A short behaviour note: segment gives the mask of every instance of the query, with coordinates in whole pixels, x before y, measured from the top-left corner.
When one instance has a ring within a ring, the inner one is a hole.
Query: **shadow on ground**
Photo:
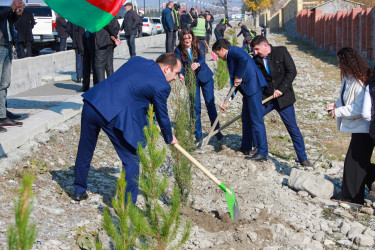
[[[106,167],[96,168],[91,166],[90,169],[87,181],[88,186],[87,191],[101,195],[103,201],[107,206],[112,207],[111,200],[114,196],[116,192],[117,179],[116,174],[120,171],[119,168],[111,167]],[[73,185],[74,181],[74,166],[72,166],[67,169],[63,170],[56,170],[50,171],[53,180],[60,186],[62,190],[66,190],[69,196],[73,195],[74,189]]]

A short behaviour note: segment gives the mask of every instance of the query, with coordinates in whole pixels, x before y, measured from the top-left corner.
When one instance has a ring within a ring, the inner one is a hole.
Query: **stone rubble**
[[[241,219],[237,222],[225,221],[217,218],[216,214],[223,218],[228,214],[224,192],[194,166],[190,200],[193,208],[200,211],[196,219],[182,216],[183,220],[192,220],[191,236],[182,248],[189,249],[211,248],[218,249],[317,249],[334,248],[347,249],[363,247],[374,249],[375,225],[375,216],[368,211],[375,208],[366,190],[367,208],[345,205],[329,198],[339,199],[343,167],[343,162],[350,137],[336,131],[336,123],[327,117],[325,109],[327,103],[334,101],[339,96],[340,78],[335,62],[335,56],[314,49],[302,42],[281,34],[269,34],[269,40],[274,45],[286,45],[297,66],[298,74],[294,84],[297,100],[295,106],[298,123],[306,143],[306,151],[311,162],[315,162],[314,168],[305,169],[296,162],[294,149],[288,134],[277,112],[272,112],[265,117],[270,155],[268,161],[263,163],[253,163],[235,149],[240,148],[241,122],[236,122],[224,131],[225,137],[219,142],[213,137],[204,154],[195,153],[194,157],[204,166],[235,192],[241,212]],[[34,208],[31,219],[37,223],[38,236],[33,249],[77,249],[88,244],[86,239],[93,239],[93,234],[98,232],[105,248],[109,250],[111,243],[101,225],[103,207],[109,206],[115,191],[116,179],[120,175],[121,163],[105,134],[101,133],[90,170],[88,188],[89,200],[81,202],[72,201],[67,195],[73,191],[72,185],[74,174],[73,169],[80,131],[79,125],[80,117],[75,117],[29,144],[22,147],[5,159],[0,159],[0,165],[6,164],[13,166],[0,174],[0,249],[6,249],[6,234],[9,224],[13,222],[13,199],[16,195],[22,172],[29,170],[37,174],[33,188],[35,193]],[[238,95],[231,103],[222,120],[226,121],[240,114],[242,98]],[[294,175],[319,178],[319,185],[302,185],[304,189],[297,189],[293,183],[301,180]],[[162,170],[167,176],[170,183],[174,182],[169,148],[167,158]],[[229,91],[228,87],[215,92],[216,104],[219,105]],[[203,107],[202,123],[205,124],[204,131],[209,131],[209,121]],[[202,223],[200,218],[210,218],[209,225]],[[144,203],[140,194],[137,202],[140,207]],[[164,146],[162,139],[159,146]]]

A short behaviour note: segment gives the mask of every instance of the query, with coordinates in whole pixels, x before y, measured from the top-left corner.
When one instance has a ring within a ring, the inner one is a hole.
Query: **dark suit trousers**
[[[79,54],[78,49],[75,49],[76,66],[76,73],[77,79],[81,79],[82,81],[83,73],[83,68],[82,63],[83,59],[81,54]]]
[[[209,118],[212,126],[217,117],[217,113],[215,104],[214,93],[214,82],[212,78],[211,79],[208,83],[204,83],[200,82],[197,78],[196,88],[195,105],[195,113],[196,117],[195,126],[195,136],[197,139],[202,138],[201,112],[201,104],[200,91],[202,88],[202,91],[205,103],[208,113]],[[219,123],[215,126],[215,130],[219,128],[220,127]]]
[[[83,64],[83,78],[82,83],[83,87],[88,88],[90,87],[90,83],[91,69],[93,72],[94,83],[97,82],[97,76],[95,70],[95,52],[94,43],[90,40],[92,39],[84,39],[84,52],[82,66]]]
[[[166,39],[165,43],[166,49],[166,53],[173,53],[174,49],[174,45],[176,41],[176,31],[165,31],[166,33]]]
[[[252,145],[253,139],[253,133],[255,138],[258,143],[258,148],[257,153],[263,155],[268,155],[268,149],[266,131],[263,118],[262,105],[262,95],[263,89],[258,91],[258,92],[251,96],[243,95],[242,121],[242,129],[243,131],[241,148],[245,150],[250,150]]]
[[[18,44],[20,52],[20,58],[22,58],[26,57],[25,52],[25,47],[27,51],[27,57],[31,57],[32,55],[32,43],[31,41],[27,41],[25,42],[18,42]]]
[[[107,78],[114,73],[114,68],[113,64],[114,60],[114,47],[115,49],[114,45],[110,45],[111,47],[111,52],[108,59],[105,67],[105,71],[107,76]]]
[[[67,38],[60,38],[60,45],[59,49],[61,49],[58,51],[66,51],[67,47]]]
[[[305,146],[303,137],[298,127],[296,120],[295,114],[294,105],[289,106],[283,109],[280,109],[276,101],[272,101],[268,106],[263,105],[262,111],[264,116],[273,110],[276,110],[279,114],[292,140],[294,148],[298,158],[299,162],[307,160],[307,156],[305,150]],[[253,138],[254,146],[258,148],[258,144],[255,137]]]
[[[108,45],[101,48],[95,50],[95,70],[97,77],[97,82],[94,81],[94,84],[98,83],[104,80],[105,79],[105,75],[106,67],[107,63],[112,63],[113,66],[113,47],[112,45]],[[110,61],[111,59],[112,57],[112,62]]]
[[[374,145],[372,139],[368,133],[352,133],[351,139],[349,147],[346,156],[344,164],[344,169],[342,189],[342,198],[351,202],[360,204],[364,204],[364,192],[366,183],[369,185],[373,179],[369,181],[367,179],[372,171],[372,167],[371,163],[370,163]]]
[[[121,131],[114,128],[116,118],[109,122],[107,122],[89,103],[84,102],[81,121],[81,132],[77,155],[75,165],[74,193],[81,195],[88,189],[87,180],[91,162],[96,145],[99,133],[101,129],[105,132],[111,141],[116,151],[122,162],[125,173],[125,180],[127,183],[126,190],[126,194],[130,193],[131,195],[133,204],[136,203],[138,193],[139,165],[139,158],[135,149],[126,142]]]

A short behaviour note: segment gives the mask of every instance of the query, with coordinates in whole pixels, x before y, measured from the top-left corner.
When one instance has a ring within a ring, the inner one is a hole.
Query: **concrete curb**
[[[72,80],[72,74],[75,74],[75,54],[74,50],[70,50],[46,55],[42,55],[35,57],[26,58],[14,60],[12,64],[12,75],[11,84],[8,90],[8,96],[10,96],[18,94],[54,81]],[[136,49],[137,51],[165,43],[165,34],[158,34],[160,35],[149,36],[135,39]],[[119,57],[124,56],[129,54],[129,52],[126,40],[123,40],[121,44],[115,48],[114,56]]]
[[[35,138],[40,134],[45,132],[69,119],[77,115],[81,112],[83,104],[82,98],[80,94],[78,94],[75,96],[58,105],[34,115],[28,118],[23,121],[24,123],[22,127],[11,127],[7,128],[8,132],[0,134],[0,157],[4,157],[8,153],[23,145],[29,141]]]

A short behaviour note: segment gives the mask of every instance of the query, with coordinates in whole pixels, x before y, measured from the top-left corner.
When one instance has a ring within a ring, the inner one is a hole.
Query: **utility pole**
[[[145,4],[145,0],[144,1],[144,14],[146,17],[146,9]]]

